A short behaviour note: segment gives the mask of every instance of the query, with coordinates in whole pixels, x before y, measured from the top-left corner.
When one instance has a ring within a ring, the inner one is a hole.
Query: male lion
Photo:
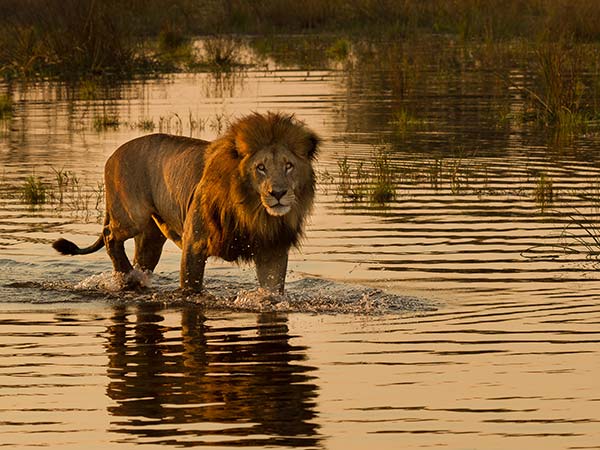
[[[135,239],[134,265],[142,270],[153,271],[158,262],[166,239],[170,239],[182,249],[180,284],[184,290],[198,292],[202,290],[205,263],[208,256],[217,256],[229,261],[255,261],[259,286],[283,294],[289,249],[299,243],[305,219],[312,207],[315,187],[315,176],[312,165],[317,153],[319,138],[291,115],[254,113],[233,123],[224,136],[212,142],[162,134],[155,134],[135,139],[124,144],[114,152],[105,165],[106,211],[103,230],[97,241],[84,249],[65,239],[56,240],[52,246],[62,254],[74,255],[89,254],[105,246],[117,273],[128,275],[133,268],[124,251],[124,240]]]

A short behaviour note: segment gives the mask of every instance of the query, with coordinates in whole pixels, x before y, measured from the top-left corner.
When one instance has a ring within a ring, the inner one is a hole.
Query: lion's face
[[[312,165],[318,152],[319,137],[291,115],[272,113],[261,114],[253,113],[231,124],[226,134],[207,147],[202,178],[196,190],[202,192],[200,201],[202,222],[208,237],[209,254],[229,260],[254,258],[257,253],[277,247],[281,249],[297,245],[303,233],[304,222],[312,207],[315,194],[315,173]]]
[[[307,163],[299,158],[283,145],[275,145],[258,150],[249,160],[246,169],[253,187],[260,198],[262,205],[268,214],[274,216],[282,216],[290,212],[295,205],[297,197],[298,181],[306,178]]]

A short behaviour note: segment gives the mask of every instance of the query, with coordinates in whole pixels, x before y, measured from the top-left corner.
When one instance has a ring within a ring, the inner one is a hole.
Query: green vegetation
[[[93,129],[98,132],[103,131],[110,129],[117,129],[120,125],[119,119],[117,115],[109,114],[104,114],[94,117],[93,122]]]
[[[394,176],[394,172],[392,168],[388,153],[388,149],[384,146],[379,146],[374,149],[372,160],[374,172],[374,181],[370,197],[373,203],[382,204],[392,201],[395,197]]]
[[[545,126],[555,128],[559,133],[569,135],[585,128],[590,118],[593,114],[586,106],[583,101],[587,88],[584,76],[586,71],[585,58],[592,55],[586,55],[580,45],[574,48],[563,43],[541,44],[536,50],[535,69],[537,73],[538,82],[534,88],[526,90],[532,102],[532,115],[533,120]]]
[[[368,189],[367,191],[368,175],[364,169],[364,163],[362,162],[357,163],[355,168],[349,161],[346,155],[342,159],[338,160],[338,166],[339,182],[337,185],[337,191],[339,196],[344,200],[349,200],[353,202],[361,202],[366,195],[367,197]]]
[[[13,110],[13,106],[12,99],[8,95],[2,94],[0,96],[0,120],[8,118],[8,117],[12,116]]]
[[[6,180],[5,174],[0,174],[0,198],[17,198],[27,205],[34,207],[50,206],[60,213],[68,213],[86,221],[100,222],[104,214],[104,201],[105,191],[103,182],[99,182],[94,186],[88,186],[81,182],[79,177],[73,172],[68,170],[51,168],[54,175],[54,180],[45,179],[34,174],[30,175],[19,185],[10,185]]]
[[[408,131],[415,128],[423,125],[424,121],[418,118],[414,115],[409,112],[406,108],[401,108],[394,113],[392,122],[396,127],[397,131],[401,134],[404,134]]]
[[[396,176],[391,164],[388,153],[388,149],[384,146],[378,146],[373,149],[372,156],[367,164],[361,161],[355,163],[351,163],[346,155],[338,161],[338,173],[339,179],[337,183],[337,193],[344,200],[348,200],[354,202],[360,202],[366,199],[376,205],[382,205],[394,200],[396,196],[395,183]]]
[[[351,50],[351,43],[347,39],[343,38],[338,38],[327,50],[327,56],[335,60],[342,61],[348,58],[350,54]]]
[[[264,36],[256,41],[257,48],[268,49],[270,45],[265,37],[280,33],[303,33],[308,39],[316,33],[329,34],[328,42],[313,51],[312,62],[324,57],[342,61],[348,57],[356,41],[397,41],[399,36],[412,38],[426,34],[446,35],[463,40],[493,42],[522,39],[532,42],[600,42],[600,3],[593,0],[463,0],[384,0],[375,2],[371,0],[308,0],[301,2],[289,0],[238,0],[227,2],[216,0],[171,0],[166,4],[159,0],[4,0],[0,5],[0,74],[6,77],[41,77],[82,78],[89,75],[104,76],[130,76],[135,73],[153,71],[191,70],[208,64],[223,71],[239,64],[239,41],[231,36],[242,35]],[[208,40],[202,56],[198,56],[190,38],[195,36],[217,36]]]
[[[22,187],[21,192],[22,197],[24,202],[32,206],[39,205],[46,203],[46,188],[40,178],[35,176],[36,175],[32,175],[27,178]]]
[[[552,204],[554,197],[554,193],[553,182],[552,178],[544,173],[540,173],[540,174],[535,187],[533,191],[533,196],[536,203],[540,208],[542,212],[545,211],[548,205]]]

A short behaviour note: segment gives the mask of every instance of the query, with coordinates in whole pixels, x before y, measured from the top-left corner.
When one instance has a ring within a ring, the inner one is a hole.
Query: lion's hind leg
[[[144,271],[153,271],[158,263],[159,261],[166,238],[153,220],[149,220],[146,225],[139,234],[134,237],[135,243],[134,265]]]

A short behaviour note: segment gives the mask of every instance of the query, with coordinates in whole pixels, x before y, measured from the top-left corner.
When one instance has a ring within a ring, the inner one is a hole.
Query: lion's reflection
[[[311,382],[315,368],[301,363],[305,358],[305,348],[291,344],[285,316],[269,314],[259,316],[258,322],[243,326],[236,321],[208,320],[197,307],[185,307],[181,313],[181,326],[166,326],[159,305],[142,305],[132,311],[126,307],[116,307],[107,335],[110,381],[107,394],[115,402],[108,410],[115,417],[110,430],[137,436],[144,442],[177,444],[182,446],[213,445],[245,446],[250,445],[316,446],[319,440],[315,422],[314,402],[317,386]]]

